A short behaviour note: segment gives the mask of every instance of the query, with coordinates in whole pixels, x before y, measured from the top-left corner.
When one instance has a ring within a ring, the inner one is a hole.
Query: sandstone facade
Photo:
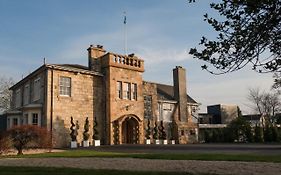
[[[83,139],[84,124],[87,116],[90,122],[90,129],[89,134],[93,136],[93,131],[94,119],[98,124],[96,128],[98,132],[102,144],[144,144],[149,120],[151,131],[150,135],[152,143],[153,128],[155,124],[159,126],[162,120],[164,124],[163,129],[167,136],[167,139],[172,139],[181,144],[196,142],[198,134],[197,131],[197,125],[193,117],[199,104],[186,94],[185,70],[181,67],[177,67],[173,70],[180,72],[180,76],[174,73],[174,86],[164,85],[144,81],[142,77],[144,70],[144,61],[132,54],[127,56],[106,52],[102,46],[93,46],[91,45],[88,50],[89,58],[89,65],[87,66],[64,64],[59,65],[53,64],[45,64],[26,77],[11,88],[13,92],[12,106],[11,110],[7,112],[8,118],[8,128],[14,125],[29,124],[34,124],[46,127],[52,131],[53,140],[56,147],[65,147],[70,145],[70,118],[73,117],[74,121],[79,123],[78,137],[77,138],[78,143],[82,143]]]

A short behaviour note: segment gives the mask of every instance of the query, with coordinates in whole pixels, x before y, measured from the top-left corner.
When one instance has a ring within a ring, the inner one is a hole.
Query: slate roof
[[[67,68],[77,69],[84,70],[88,70],[90,69],[86,66],[81,65],[77,64],[55,64],[55,65]]]
[[[157,95],[159,100],[171,100],[175,101],[174,94],[174,90],[173,86],[169,85],[159,84],[156,83],[157,89]],[[187,102],[190,103],[197,103],[196,101],[187,94]]]

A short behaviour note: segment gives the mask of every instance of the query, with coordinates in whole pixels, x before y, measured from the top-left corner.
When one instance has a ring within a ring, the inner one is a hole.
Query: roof
[[[81,70],[88,70],[90,69],[86,66],[81,65],[77,64],[53,64],[55,65],[67,68],[70,68],[78,70],[80,69]]]
[[[163,100],[171,100],[175,101],[174,94],[174,90],[173,86],[169,85],[159,84],[156,83],[157,89],[157,95],[158,99]],[[197,103],[196,101],[187,94],[186,93],[187,97],[187,102],[190,103]]]
[[[37,69],[31,73],[21,80],[11,87],[9,88],[12,89],[23,83],[29,79],[31,77],[38,74],[38,72],[40,72],[46,69],[47,68],[55,69],[60,70],[66,71],[79,72],[83,73],[88,74],[99,76],[104,76],[100,73],[89,70],[89,68],[85,66],[77,64],[44,64]]]

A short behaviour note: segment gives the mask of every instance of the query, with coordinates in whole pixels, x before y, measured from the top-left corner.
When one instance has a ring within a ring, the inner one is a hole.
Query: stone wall
[[[69,145],[70,141],[70,128],[71,124],[70,121],[72,116],[75,124],[77,120],[79,124],[78,136],[77,140],[80,144],[83,140],[83,134],[85,121],[88,116],[90,124],[90,129],[89,133],[91,137],[93,133],[93,121],[94,117],[97,117],[99,123],[101,123],[103,113],[102,102],[103,97],[102,86],[102,78],[98,76],[91,75],[65,71],[55,70],[48,69],[48,95],[47,93],[48,100],[48,125],[49,129],[51,126],[51,111],[53,111],[52,119],[53,125],[52,124],[53,132],[53,138],[55,138],[55,145],[59,147],[64,147]],[[59,76],[70,77],[71,79],[71,96],[63,96],[59,94]],[[51,92],[53,92],[53,104],[51,104],[51,99],[52,97]],[[102,124],[98,125],[101,129]],[[92,142],[91,138],[89,142]],[[53,89],[52,86],[52,81],[53,83]]]

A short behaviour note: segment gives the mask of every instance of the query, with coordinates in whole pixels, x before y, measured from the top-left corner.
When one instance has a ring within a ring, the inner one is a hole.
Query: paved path
[[[144,159],[122,158],[27,158],[4,158],[0,160],[0,166],[29,166],[36,167],[34,166],[43,167],[67,167],[89,169],[109,169],[120,170],[143,171],[163,171],[180,172],[203,173],[212,173],[226,175],[265,175],[281,175],[281,164],[279,163],[248,162],[219,161],[205,161],[183,160],[156,160]]]

